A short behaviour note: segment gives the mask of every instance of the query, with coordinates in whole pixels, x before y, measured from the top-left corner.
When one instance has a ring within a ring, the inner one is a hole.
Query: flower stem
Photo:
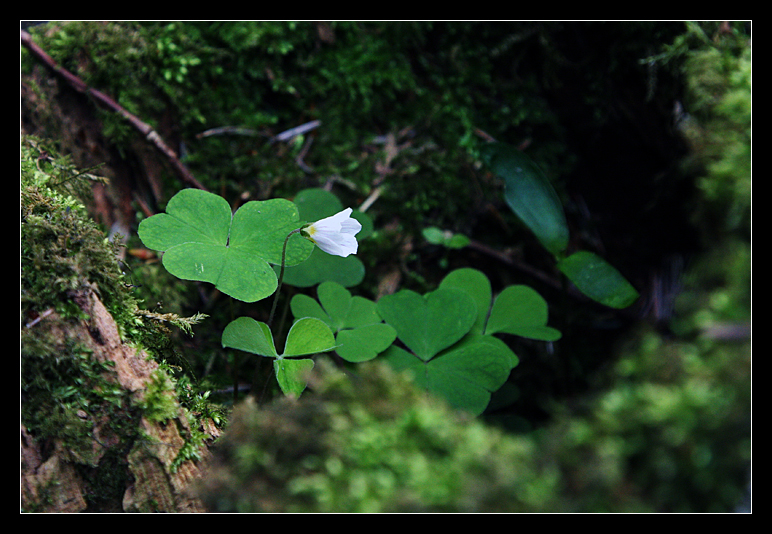
[[[270,327],[273,319],[278,301],[279,295],[280,290],[282,285],[285,267],[286,251],[288,241],[290,237],[294,234],[299,233],[302,229],[295,229],[288,234],[284,241],[282,252],[282,258],[280,272],[276,291],[275,296],[267,324]]]

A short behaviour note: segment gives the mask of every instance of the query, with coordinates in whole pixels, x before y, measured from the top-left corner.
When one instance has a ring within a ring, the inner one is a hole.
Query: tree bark
[[[208,451],[202,446],[199,460],[187,460],[175,467],[175,460],[185,444],[185,436],[189,435],[191,418],[183,407],[178,406],[177,415],[159,422],[142,415],[128,419],[136,422],[136,428],[121,436],[110,428],[111,421],[97,418],[93,422],[91,433],[92,450],[69,450],[58,441],[37,440],[22,423],[20,454],[21,476],[21,506],[23,510],[49,512],[110,511],[156,512],[205,512],[202,503],[187,491],[200,476],[201,466],[208,456]],[[89,318],[73,328],[72,320],[66,322],[55,311],[29,328],[41,328],[40,334],[60,339],[62,343],[76,341],[91,352],[92,357],[101,362],[112,362],[113,371],[108,378],[129,394],[133,406],[141,405],[153,373],[161,372],[158,365],[141,350],[123,343],[115,322],[92,288],[88,287],[73,293],[72,298]],[[93,494],[99,491],[89,474],[94,472],[109,453],[122,457],[119,463],[127,470],[122,500],[109,502],[107,497]],[[211,425],[205,430],[213,441],[218,431]],[[125,435],[134,436],[133,442],[126,443]],[[91,416],[84,411],[82,415],[85,420]],[[94,502],[103,503],[95,510]]]

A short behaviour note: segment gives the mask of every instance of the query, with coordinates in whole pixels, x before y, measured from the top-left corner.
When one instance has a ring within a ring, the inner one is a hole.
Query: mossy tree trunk
[[[177,459],[186,447],[191,431],[190,415],[173,400],[173,388],[162,392],[176,409],[159,417],[153,407],[148,405],[148,391],[158,392],[154,384],[164,372],[143,351],[122,342],[115,322],[91,287],[73,293],[73,299],[86,316],[80,321],[67,320],[55,312],[29,328],[27,335],[45,336],[53,351],[49,356],[53,359],[68,352],[67,347],[78,346],[81,353],[87,353],[94,362],[104,365],[103,382],[98,386],[104,390],[112,388],[111,399],[121,399],[112,410],[104,406],[94,406],[92,412],[82,409],[76,411],[74,425],[78,430],[62,428],[62,436],[38,440],[21,424],[21,492],[23,509],[51,512],[102,511],[139,511],[190,512],[203,511],[200,502],[187,494],[188,486],[199,477],[200,461],[189,460],[178,464]],[[92,383],[83,380],[84,387],[92,387]],[[104,469],[104,464],[109,464],[112,469]],[[88,394],[75,391],[76,396]]]
[[[22,138],[21,209],[21,282],[20,373],[21,377],[20,478],[21,510],[42,512],[113,511],[204,511],[200,502],[188,494],[188,487],[199,477],[201,465],[208,453],[207,446],[220,433],[208,418],[187,408],[171,369],[154,344],[169,338],[151,323],[150,313],[140,311],[118,266],[115,248],[87,215],[82,205],[61,184],[72,185],[81,174],[61,161],[49,166],[55,157],[42,141]]]

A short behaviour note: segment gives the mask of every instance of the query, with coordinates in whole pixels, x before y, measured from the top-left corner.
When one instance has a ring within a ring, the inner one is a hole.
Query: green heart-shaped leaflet
[[[416,384],[430,392],[443,398],[453,407],[468,411],[475,415],[482,414],[490,401],[491,393],[499,389],[506,381],[511,370],[510,351],[504,342],[494,337],[471,334],[460,342],[426,362],[395,345],[386,350],[382,357],[397,370],[408,370],[413,376]]]
[[[352,363],[358,363],[371,360],[392,345],[396,337],[396,333],[392,326],[382,323],[366,325],[353,329],[345,329],[340,331],[336,337],[337,346],[336,351],[341,358]]]
[[[274,371],[280,388],[285,395],[298,398],[307,386],[308,375],[314,366],[314,361],[310,359],[296,359],[278,358],[273,361]]]
[[[305,317],[295,322],[288,333],[284,352],[279,355],[275,348],[271,331],[268,325],[248,317],[239,317],[228,324],[223,331],[222,338],[223,347],[233,348],[261,356],[272,357],[294,357],[315,354],[335,349],[335,342],[333,334],[329,327],[319,319],[311,317]]]
[[[377,303],[377,310],[386,323],[394,327],[400,340],[417,356],[424,361],[429,361],[438,353],[461,339],[470,329],[475,322],[477,315],[477,307],[471,297],[464,291],[454,288],[440,288],[424,296],[410,290],[403,289],[396,293],[382,297]]]
[[[170,273],[182,279],[209,282],[229,296],[247,302],[254,302],[270,296],[277,289],[277,276],[270,264],[281,264],[284,240],[290,232],[300,226],[298,210],[292,202],[282,199],[247,202],[232,215],[229,204],[221,197],[198,189],[183,189],[168,201],[165,213],[158,214],[142,221],[138,229],[139,237],[147,248],[164,252],[163,264]],[[290,237],[286,251],[286,265],[293,265],[303,262],[310,254],[314,247],[312,243],[297,234]]]
[[[513,285],[506,288],[497,296],[493,304],[485,330],[485,334],[506,333],[537,340],[548,341],[557,341],[561,336],[560,331],[546,325],[548,318],[548,309],[546,301],[533,289],[524,285]]]
[[[316,318],[307,317],[299,320],[293,324],[287,336],[284,353],[280,355],[276,351],[270,327],[266,324],[248,317],[239,317],[227,325],[222,334],[222,347],[233,348],[254,354],[274,358],[274,368],[279,386],[286,395],[299,396],[306,387],[307,375],[313,367],[313,359],[290,359],[296,357],[331,351],[335,346],[335,340],[327,324]]]
[[[440,284],[439,288],[456,288],[465,291],[475,302],[477,309],[477,316],[472,331],[478,333],[483,333],[488,315],[491,306],[492,292],[490,281],[486,275],[480,271],[472,268],[461,268],[450,272],[445,277]]]
[[[223,331],[221,338],[222,346],[239,350],[262,356],[271,357],[278,357],[270,328],[266,323],[260,322],[248,317],[239,317],[228,324]]]
[[[546,325],[548,318],[547,302],[532,288],[522,285],[509,286],[502,291],[491,304],[492,292],[490,283],[486,275],[480,271],[470,268],[462,268],[449,272],[440,284],[441,288],[456,288],[464,290],[475,300],[478,308],[478,317],[472,331],[489,335],[497,333],[506,333],[528,338],[546,341],[555,341],[561,337],[561,332]]]
[[[309,296],[302,294],[295,295],[291,302],[291,309],[295,317],[314,317],[320,319],[329,325],[336,334],[336,352],[345,360],[356,363],[371,360],[392,344],[396,337],[396,332],[392,327],[383,323],[377,312],[375,303],[360,296],[352,296],[350,292],[338,283],[329,281],[321,283],[317,288],[318,302]]]

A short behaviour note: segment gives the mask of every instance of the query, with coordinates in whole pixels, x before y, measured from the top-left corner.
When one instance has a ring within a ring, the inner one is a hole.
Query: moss
[[[179,407],[175,397],[175,390],[174,385],[167,373],[161,370],[158,370],[153,372],[150,380],[146,387],[142,400],[138,404],[138,408],[142,410],[143,416],[152,422],[164,422],[177,416]]]
[[[129,475],[125,462],[117,461],[116,444],[133,442],[137,435],[136,427],[141,413],[133,406],[131,394],[116,383],[112,365],[96,361],[88,350],[81,349],[77,340],[66,336],[62,344],[62,329],[77,329],[79,321],[70,322],[49,317],[31,331],[23,329],[21,337],[21,420],[47,456],[57,454],[60,463],[66,462],[72,465],[90,488],[85,497],[85,503],[91,510],[118,509],[123,489],[116,487],[128,479]],[[52,480],[56,484],[70,484],[69,491],[77,488],[77,480]],[[45,503],[38,501],[38,506],[45,507]]]
[[[70,322],[73,329],[79,320],[58,322],[51,319],[33,329],[22,329],[20,342],[21,348],[21,419],[32,435],[41,442],[56,441],[69,452],[73,461],[94,467],[100,455],[102,447],[94,442],[93,430],[98,421],[110,421],[109,435],[131,438],[125,435],[125,429],[131,429],[136,413],[132,413],[130,394],[115,384],[113,365],[96,361],[76,338],[66,336],[62,338],[61,328],[67,329]]]
[[[751,145],[752,83],[751,79],[752,53],[750,46],[738,52],[729,51],[727,46],[723,45],[696,52],[690,57],[684,68],[695,95],[694,110],[700,133],[695,134],[694,129],[688,130],[687,135],[692,135],[691,141],[695,143],[706,172],[700,180],[699,185],[712,211],[724,215],[715,222],[724,230],[738,229],[750,234],[751,170]],[[711,94],[707,97],[702,92],[706,87],[710,87]]]
[[[663,340],[657,333],[649,331],[630,341],[613,372],[614,382],[572,415],[563,412],[545,434],[556,450],[566,483],[586,511],[609,512],[624,510],[643,510],[665,512],[731,512],[741,502],[747,481],[750,452],[750,354],[747,343],[673,340]]]
[[[86,283],[95,283],[110,312],[123,324],[132,321],[131,316],[136,306],[116,261],[117,245],[109,241],[102,230],[86,214],[85,203],[90,192],[89,183],[96,179],[93,175],[79,171],[65,158],[55,157],[56,149],[51,144],[35,138],[22,138],[21,201],[21,313],[26,323],[50,307],[66,315],[77,312],[68,304],[72,301],[67,296]]]
[[[34,36],[59,64],[109,95],[128,110],[157,127],[163,117],[170,117],[186,146],[186,165],[212,189],[220,183],[227,198],[237,198],[247,189],[259,197],[290,196],[322,177],[339,175],[355,186],[355,197],[371,193],[374,164],[386,157],[378,136],[403,131],[400,153],[382,199],[390,205],[411,198],[410,206],[401,210],[414,226],[429,213],[445,222],[465,213],[464,206],[448,200],[469,192],[465,177],[458,177],[458,168],[470,163],[467,152],[473,145],[475,127],[498,135],[529,123],[553,129],[548,103],[533,91],[535,79],[529,73],[524,83],[507,70],[507,55],[486,53],[491,49],[506,50],[508,41],[531,38],[549,27],[525,24],[375,23],[341,22],[326,23],[245,21],[221,23],[122,23],[100,22],[54,23]],[[269,143],[270,136],[310,119],[321,119],[322,127],[293,146]],[[131,132],[116,116],[102,115],[105,135],[123,151],[131,150]],[[313,138],[315,147],[304,160],[313,172],[304,171],[295,161],[303,141]],[[197,135],[212,127],[237,127],[251,135]],[[171,197],[177,184],[169,184],[165,197]],[[441,195],[450,188],[461,195]],[[31,68],[23,54],[25,71]]]
[[[126,456],[132,444],[142,437],[143,419],[157,424],[184,416],[184,438],[175,468],[190,460],[198,459],[209,435],[201,429],[206,402],[199,398],[196,415],[181,410],[175,382],[171,377],[175,369],[182,376],[182,370],[166,365],[155,370],[139,392],[136,385],[126,385],[116,368],[116,361],[105,356],[112,350],[120,352],[133,345],[132,358],[145,359],[140,342],[150,343],[159,362],[174,352],[169,343],[170,331],[146,327],[158,318],[138,314],[137,302],[116,261],[116,246],[106,238],[103,231],[87,216],[82,197],[88,190],[89,175],[76,170],[65,158],[58,158],[51,144],[27,136],[22,139],[21,210],[21,303],[22,325],[20,335],[21,422],[45,462],[55,456],[62,473],[74,473],[72,477],[54,482],[68,485],[67,490],[77,495],[84,480],[88,488],[83,497],[89,510],[118,510],[131,475]],[[110,312],[98,317],[88,315],[97,312],[84,305],[84,295],[93,295]],[[200,318],[186,319],[167,315],[160,318],[188,329]],[[46,507],[46,487],[36,489],[40,500],[24,501],[32,507]],[[107,332],[101,321],[117,326],[117,335]],[[196,396],[189,380],[184,402]],[[36,475],[34,471],[24,473],[34,482]],[[140,361],[131,364],[142,368],[145,364]]]

